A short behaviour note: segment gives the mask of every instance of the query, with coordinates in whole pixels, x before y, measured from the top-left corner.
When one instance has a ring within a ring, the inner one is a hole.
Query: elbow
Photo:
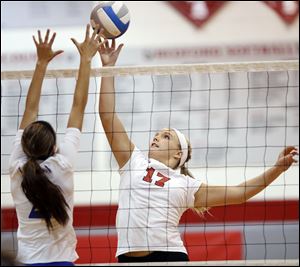
[[[74,102],[72,108],[72,112],[76,112],[78,114],[83,114],[85,110],[86,104],[77,102],[78,103]]]
[[[237,185],[239,186],[230,187],[228,194],[228,204],[242,204],[246,202],[250,197],[248,196],[246,191],[244,187],[245,186]]]
[[[229,204],[235,204],[239,205],[237,204],[242,204],[246,202],[250,197],[247,197],[247,196],[243,194],[243,195],[238,196],[234,198],[230,201],[231,203]]]
[[[247,200],[248,199],[240,199],[236,200],[233,204],[240,205],[240,204],[244,204]]]
[[[84,112],[85,108],[87,103],[83,101],[82,102],[78,101],[74,101],[72,108],[80,112]]]
[[[101,110],[99,110],[99,114],[101,121],[104,121],[108,119],[107,113]]]
[[[35,105],[27,105],[25,109],[24,114],[30,114],[31,117],[37,117],[38,115],[39,108]]]

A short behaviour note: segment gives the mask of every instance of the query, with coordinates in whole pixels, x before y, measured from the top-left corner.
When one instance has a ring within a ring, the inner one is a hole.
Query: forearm
[[[86,60],[83,58],[81,58],[79,72],[74,94],[72,107],[69,118],[67,127],[78,128],[80,131],[82,128],[82,126],[85,108],[87,103],[88,96],[89,82],[90,76],[91,62],[90,60]]]
[[[38,114],[40,98],[42,85],[43,81],[46,71],[48,63],[44,62],[38,61],[36,65],[36,66],[32,79],[28,92],[26,100],[25,108],[21,123],[19,128],[21,129],[25,129],[28,125],[36,120]]]
[[[26,105],[24,109],[38,112],[39,105],[42,86],[42,85],[45,75],[48,63],[42,61],[38,61],[36,65],[35,69],[30,86],[28,92],[26,100]]]
[[[130,158],[133,150],[134,150],[134,146],[129,138],[123,125],[117,114],[115,112],[115,100],[114,77],[106,77],[102,79],[100,93],[99,113],[103,128],[105,132],[107,139],[109,143],[120,168],[122,168],[125,164]]]
[[[195,195],[195,207],[210,207],[228,205],[235,204],[239,204],[243,203],[263,190],[268,186],[294,163],[298,161],[292,157],[299,154],[297,150],[294,146],[288,146],[281,152],[275,165],[260,175],[252,179],[246,181],[236,186],[213,186],[202,184],[198,190]]]
[[[105,118],[110,119],[113,117],[115,109],[115,96],[114,81],[114,77],[103,77],[101,83],[100,95],[99,112],[100,117],[104,119]]]
[[[246,201],[257,194],[263,190],[268,186],[277,178],[281,175],[283,171],[279,168],[274,166],[269,169],[262,174],[256,177],[238,185],[240,198],[242,203]]]
[[[76,84],[73,101],[73,107],[77,108],[83,112],[86,106],[88,98],[89,81],[90,79],[91,62],[89,59],[81,58],[78,77]]]

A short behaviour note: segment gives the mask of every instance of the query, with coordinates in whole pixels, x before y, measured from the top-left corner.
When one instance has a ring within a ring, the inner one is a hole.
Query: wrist
[[[37,66],[42,67],[47,67],[47,66],[49,62],[45,60],[38,60],[36,64]]]
[[[114,67],[116,65],[114,64],[102,64],[103,67]]]
[[[85,63],[90,64],[92,59],[93,58],[83,56],[83,57],[80,58],[80,62],[83,63]]]
[[[280,166],[275,164],[272,168],[278,175],[282,174],[285,170],[283,166]]]

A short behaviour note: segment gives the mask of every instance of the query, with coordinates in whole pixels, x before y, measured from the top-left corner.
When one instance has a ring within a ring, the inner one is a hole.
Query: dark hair
[[[48,122],[42,121],[37,121],[27,126],[24,130],[21,141],[23,150],[27,156],[28,160],[23,167],[22,172],[23,179],[21,185],[23,192],[41,216],[46,222],[48,230],[54,227],[51,222],[51,217],[54,217],[59,224],[66,225],[69,219],[67,212],[68,205],[62,193],[61,188],[50,181],[46,175],[45,170],[42,169],[37,161],[40,160],[45,160],[54,154],[54,150],[56,143],[56,134],[52,127]]]

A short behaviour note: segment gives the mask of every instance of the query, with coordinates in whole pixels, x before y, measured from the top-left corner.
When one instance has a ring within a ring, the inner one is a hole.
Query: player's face
[[[153,158],[160,161],[164,161],[171,158],[179,151],[180,151],[179,142],[178,138],[175,132],[172,130],[166,128],[156,134],[150,144],[149,157]]]

